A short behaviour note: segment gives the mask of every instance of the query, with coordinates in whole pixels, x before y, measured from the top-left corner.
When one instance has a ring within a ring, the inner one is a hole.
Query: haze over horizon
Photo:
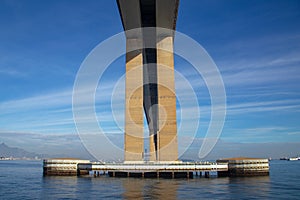
[[[204,47],[218,67],[224,82],[227,98],[227,115],[219,143],[206,159],[230,156],[257,156],[270,157],[295,156],[299,154],[300,138],[300,89],[299,85],[300,73],[300,2],[295,0],[287,1],[258,1],[217,0],[213,1],[180,1],[176,30],[192,38]],[[19,147],[31,152],[46,154],[60,154],[85,156],[86,152],[77,134],[72,112],[72,90],[77,72],[86,56],[101,42],[123,30],[116,2],[109,0],[99,1],[93,0],[85,1],[81,0],[75,1],[65,0],[43,1],[27,0],[0,1],[0,56],[0,142],[13,147]],[[124,55],[113,62],[100,81],[96,96],[96,107],[99,123],[116,145],[122,148],[123,131],[124,95],[121,90],[124,86],[125,59]],[[210,95],[201,76],[195,74],[191,64],[179,56],[175,56],[175,69],[188,80],[196,92],[200,109],[200,126],[193,144],[184,157],[191,158],[197,154],[208,127],[210,116]],[[175,83],[178,94],[184,97],[186,89],[177,75]],[[114,103],[118,116],[113,116],[111,109],[111,96],[118,96]],[[190,112],[192,119],[193,107],[180,108]],[[193,136],[186,133],[181,133],[181,138]],[[114,121],[114,117],[121,119],[117,125]],[[116,90],[115,86],[117,81],[119,85]]]

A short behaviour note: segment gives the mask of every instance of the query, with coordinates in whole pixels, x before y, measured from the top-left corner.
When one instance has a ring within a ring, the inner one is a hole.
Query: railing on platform
[[[109,163],[105,164],[99,163],[79,163],[78,165],[78,169],[81,170],[88,170],[93,171],[91,170],[113,171],[227,171],[228,169],[228,164],[207,163],[203,164],[203,163],[191,163],[169,164],[148,164],[150,163],[142,164],[133,164],[113,163]]]

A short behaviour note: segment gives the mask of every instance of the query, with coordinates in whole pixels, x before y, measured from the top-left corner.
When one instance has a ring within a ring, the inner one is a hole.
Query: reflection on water
[[[243,177],[227,178],[228,182],[226,185],[228,191],[227,192],[233,198],[240,194],[241,192],[246,196],[252,196],[256,198],[267,198],[269,197],[270,187],[270,180],[269,176],[263,176],[259,177]]]
[[[76,177],[64,177],[55,176],[51,177],[44,177],[42,183],[41,199],[58,198],[76,198],[76,192],[78,184],[78,180],[80,180]]]
[[[125,198],[123,199],[136,199],[140,197],[144,196],[144,192],[145,182],[140,180],[141,179],[127,179],[123,181],[122,185],[124,189],[124,192],[122,196]]]
[[[217,198],[221,199],[249,197],[258,198],[269,198],[270,190],[270,179],[268,176],[264,177],[231,178],[205,178],[183,179],[164,179],[120,178],[115,178],[103,176],[98,178],[88,177],[44,177],[43,182],[43,188],[41,194],[41,198],[53,199],[62,198],[79,199],[83,198],[128,199],[189,199],[202,197],[203,198]]]
[[[177,193],[178,185],[174,184],[174,180],[170,180],[166,179],[165,180],[159,179],[143,179],[125,178],[122,183],[124,190],[123,196],[125,200],[126,199],[134,199],[144,197],[144,198],[155,199],[176,199],[177,197]]]

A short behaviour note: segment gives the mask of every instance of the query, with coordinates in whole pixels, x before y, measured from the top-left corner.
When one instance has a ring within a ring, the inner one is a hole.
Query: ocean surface
[[[300,199],[300,161],[280,161],[278,160],[270,161],[270,176],[262,177],[232,178],[207,178],[181,179],[149,179],[127,178],[114,178],[103,176],[95,178],[91,176],[79,177],[43,177],[42,172],[42,161],[2,161],[0,163],[0,200],[9,199],[186,199],[284,199]]]

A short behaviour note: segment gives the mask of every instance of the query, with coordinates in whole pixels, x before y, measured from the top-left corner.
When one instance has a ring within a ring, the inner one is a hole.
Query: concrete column
[[[159,156],[160,160],[167,161],[174,161],[178,159],[178,153],[177,132],[176,109],[176,103],[174,71],[174,66],[173,43],[173,36],[157,36],[157,71],[158,93],[159,115],[158,119],[159,121],[158,126]]]
[[[136,51],[127,52],[126,57],[126,89],[125,118],[125,161],[139,161],[143,160],[144,143],[143,124],[143,73],[142,68],[143,64],[142,57],[142,50],[134,50]],[[127,38],[126,43],[127,50],[132,49],[137,48],[141,46],[142,40],[138,38]]]
[[[205,172],[205,178],[209,178],[210,176],[209,172]]]
[[[152,161],[156,161],[156,155],[155,148],[154,139],[154,135],[150,135],[149,138],[149,160]]]

